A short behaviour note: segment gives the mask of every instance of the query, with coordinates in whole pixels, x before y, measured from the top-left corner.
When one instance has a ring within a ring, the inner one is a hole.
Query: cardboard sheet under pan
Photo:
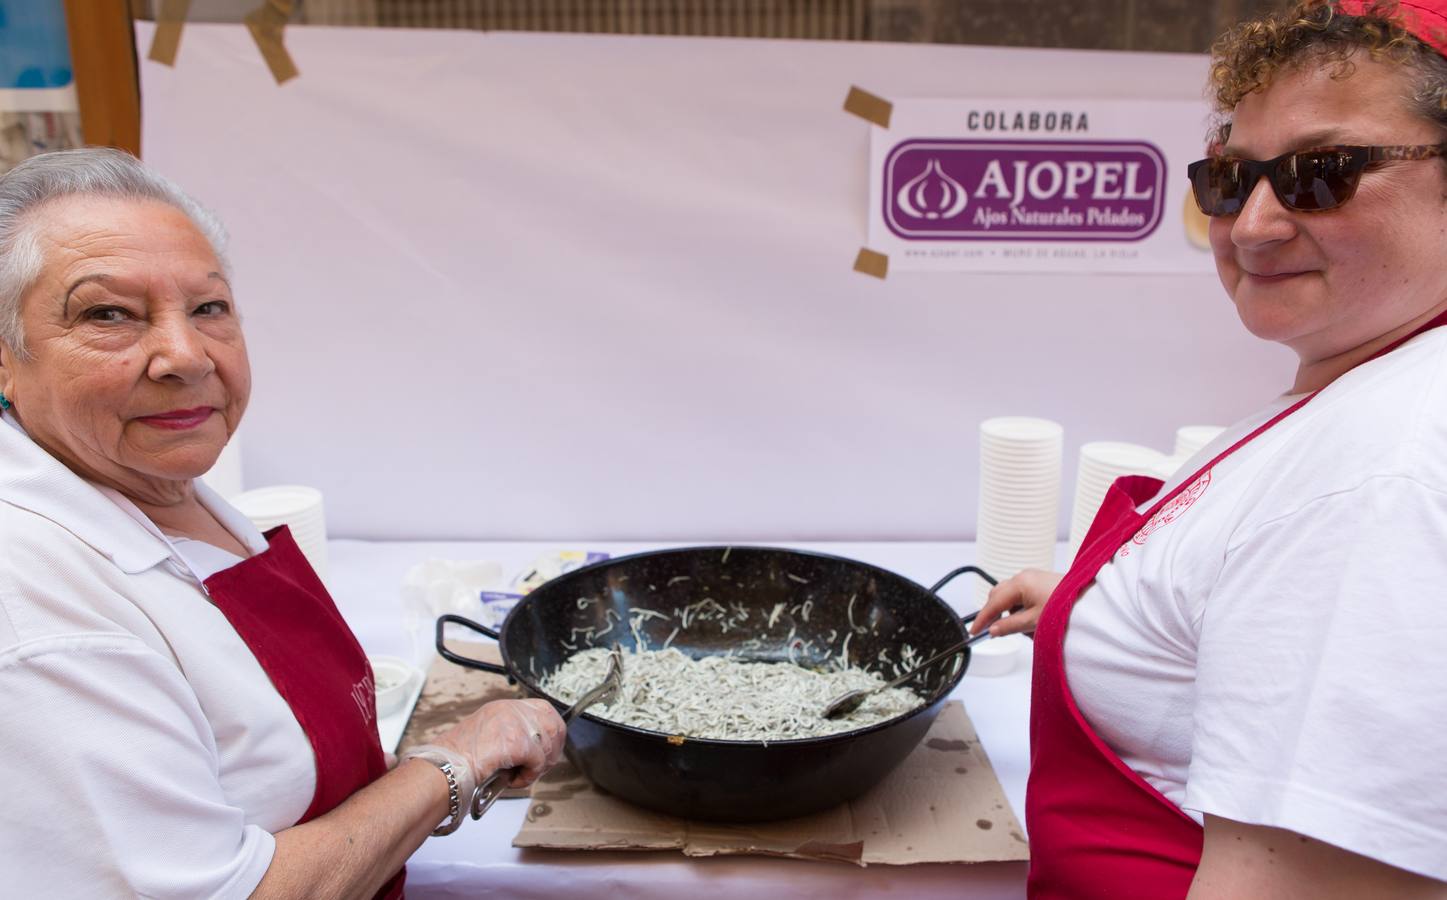
[[[462,667],[437,657],[427,674],[424,688],[399,744],[399,752],[415,745],[429,743],[483,703],[501,699],[518,699],[526,696],[515,686],[509,684],[504,676]],[[465,656],[498,664],[502,661],[495,645],[451,640],[448,645]]]
[[[571,765],[564,763],[535,785],[526,821],[513,841],[515,847],[566,850],[675,850],[694,857],[737,854],[889,865],[1027,861],[1028,845],[963,706],[957,700],[946,705],[923,742],[887,778],[865,795],[843,806],[804,818],[748,825],[690,821],[653,813],[599,792]]]

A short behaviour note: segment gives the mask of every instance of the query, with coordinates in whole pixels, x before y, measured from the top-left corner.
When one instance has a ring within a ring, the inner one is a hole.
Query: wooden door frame
[[[81,122],[82,137],[87,145],[116,147],[140,156],[141,124],[137,58],[131,12],[128,0],[64,0],[73,71]]]

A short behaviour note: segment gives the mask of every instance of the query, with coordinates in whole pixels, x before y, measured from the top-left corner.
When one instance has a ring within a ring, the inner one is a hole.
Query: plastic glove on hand
[[[468,759],[480,785],[494,773],[507,770],[513,773],[508,780],[509,787],[525,787],[531,784],[561,759],[566,733],[562,719],[547,701],[537,699],[493,701],[482,706],[437,739],[436,743],[454,749]]]

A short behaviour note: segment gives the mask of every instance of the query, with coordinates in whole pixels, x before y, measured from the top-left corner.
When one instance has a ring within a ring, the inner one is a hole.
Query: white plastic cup
[[[1074,556],[1110,487],[1117,478],[1127,475],[1152,475],[1155,468],[1161,465],[1166,456],[1152,448],[1124,442],[1091,442],[1081,446],[1071,520],[1070,555]]]
[[[1194,425],[1177,428],[1174,447],[1172,455],[1178,457],[1189,458],[1203,448],[1223,432],[1224,428],[1219,426]]]
[[[1058,527],[1064,428],[1059,423],[1039,418],[1010,416],[988,419],[980,424],[980,470],[976,546],[979,566],[1002,581],[1024,568],[1049,566],[1053,558]],[[990,587],[983,582],[976,589],[982,603]]]
[[[211,469],[206,472],[202,479],[209,487],[222,497],[229,500],[242,493],[244,489],[242,470],[240,433],[233,434]]]
[[[250,519],[258,529],[264,532],[283,524],[287,525],[300,549],[319,577],[325,580],[327,573],[327,543],[323,495],[315,488],[298,485],[278,485],[246,491],[230,499],[232,504]]]

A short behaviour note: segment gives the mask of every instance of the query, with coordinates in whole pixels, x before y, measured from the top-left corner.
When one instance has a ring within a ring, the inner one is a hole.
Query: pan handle
[[[956,569],[946,574],[929,589],[929,593],[935,594],[947,584],[958,576],[969,573],[974,573],[993,586],[999,581],[975,565],[967,565]],[[977,616],[978,610],[962,617],[961,624],[969,625]],[[439,628],[439,647],[440,645],[440,632]]]
[[[452,623],[482,634],[496,641],[500,641],[499,632],[464,617],[453,614],[445,614],[436,619],[435,644],[438,653],[445,659],[459,665],[507,676],[508,672],[504,666],[460,655],[445,646],[445,624]]]

